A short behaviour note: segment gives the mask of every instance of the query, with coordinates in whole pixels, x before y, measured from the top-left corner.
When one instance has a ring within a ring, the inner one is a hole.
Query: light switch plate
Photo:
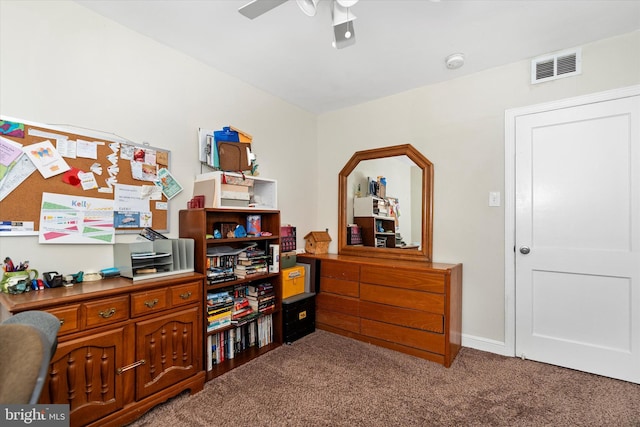
[[[500,192],[489,192],[489,206],[492,207],[497,207],[501,206],[501,197]]]

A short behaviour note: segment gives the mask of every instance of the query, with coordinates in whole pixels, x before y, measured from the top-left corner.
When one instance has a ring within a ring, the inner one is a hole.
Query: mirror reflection
[[[418,249],[421,244],[421,169],[405,155],[394,157],[361,161],[347,177],[347,198],[348,226],[353,227],[348,230],[348,245],[360,245],[387,248]]]

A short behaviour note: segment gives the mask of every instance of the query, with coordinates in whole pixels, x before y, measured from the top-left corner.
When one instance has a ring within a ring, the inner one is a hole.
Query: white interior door
[[[516,117],[515,202],[516,355],[530,359],[640,383],[640,96],[635,96]]]

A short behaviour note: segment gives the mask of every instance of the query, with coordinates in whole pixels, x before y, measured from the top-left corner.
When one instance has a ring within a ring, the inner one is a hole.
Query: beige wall
[[[583,46],[583,75],[531,87],[528,60],[393,96],[317,117],[103,18],[74,3],[65,1],[0,1],[0,114],[49,124],[69,124],[114,133],[129,139],[172,150],[172,171],[186,190],[171,202],[170,237],[178,236],[178,212],[190,197],[192,176],[202,171],[197,156],[196,128],[216,128],[232,124],[254,135],[254,146],[262,176],[277,179],[282,221],[298,226],[298,235],[327,228],[337,242],[337,174],[355,150],[405,143],[412,143],[435,164],[434,260],[464,263],[463,331],[468,345],[482,347],[483,342],[499,345],[504,339],[504,208],[488,208],[488,191],[504,191],[504,113],[507,109],[640,83],[640,32]],[[111,267],[112,247],[83,245],[40,246],[35,237],[1,237],[0,255],[27,260],[41,271],[57,270],[65,274]],[[117,241],[130,241],[135,236],[119,236]]]
[[[582,46],[583,72],[580,76],[530,86],[529,61],[515,63],[445,82],[424,87],[350,108],[321,115],[318,121],[318,158],[323,167],[318,170],[318,182],[329,183],[329,191],[319,192],[319,218],[325,219],[334,233],[338,217],[335,209],[337,173],[354,151],[403,143],[411,143],[434,163],[435,176],[434,217],[434,262],[463,262],[463,332],[466,345],[483,348],[499,349],[504,340],[504,208],[488,207],[488,192],[499,190],[504,198],[504,114],[507,109],[622,87],[640,83],[640,31]]]
[[[197,148],[197,127],[218,129],[226,125],[233,125],[254,135],[253,148],[258,157],[259,170],[262,176],[277,179],[282,220],[308,230],[315,221],[316,199],[310,183],[315,175],[316,116],[206,66],[186,56],[110,21],[72,2],[64,1],[0,1],[0,114],[42,123],[67,124],[113,133],[140,143],[145,142],[171,151],[171,169],[185,190],[170,203],[170,237],[178,236],[178,212],[191,196],[193,177],[201,171]],[[112,247],[84,245],[38,245],[36,237],[0,237],[0,255],[22,260],[29,259],[38,270],[74,273],[80,270],[93,271],[112,266]],[[118,236],[117,241],[130,241],[135,236]]]

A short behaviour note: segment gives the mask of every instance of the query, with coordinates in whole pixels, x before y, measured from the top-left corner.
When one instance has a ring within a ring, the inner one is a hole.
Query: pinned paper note
[[[94,175],[92,172],[81,172],[77,174],[80,180],[83,190],[87,190],[94,189],[98,188],[98,184]]]
[[[23,147],[23,151],[33,163],[45,179],[65,172],[71,168],[64,160],[49,140],[48,140]]]

